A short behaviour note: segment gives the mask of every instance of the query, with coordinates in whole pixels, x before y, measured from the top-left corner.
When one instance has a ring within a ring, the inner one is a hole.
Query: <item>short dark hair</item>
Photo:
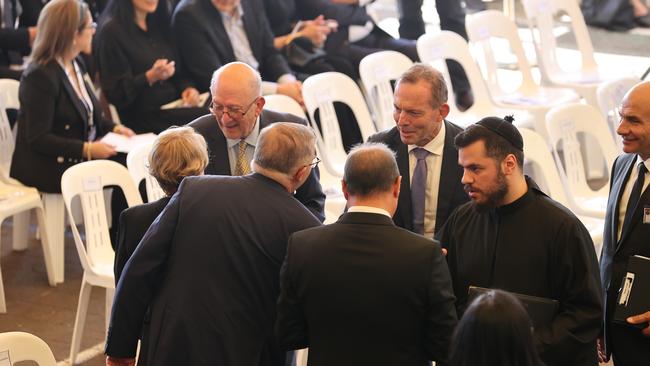
[[[492,290],[475,299],[468,308],[461,319],[453,335],[450,347],[449,366],[538,366],[542,364],[534,346],[531,321],[521,303],[512,295],[504,291]]]
[[[503,161],[507,155],[512,154],[516,157],[518,165],[523,170],[524,153],[512,145],[509,141],[485,127],[475,124],[469,126],[455,137],[454,142],[456,149],[464,148],[478,141],[482,141],[484,142],[487,155],[496,161],[499,162]]]
[[[365,143],[355,146],[350,152],[345,163],[343,180],[347,187],[349,194],[357,196],[366,197],[378,193],[382,193],[390,191],[395,181],[399,175],[399,172],[395,158],[395,153],[382,143]]]

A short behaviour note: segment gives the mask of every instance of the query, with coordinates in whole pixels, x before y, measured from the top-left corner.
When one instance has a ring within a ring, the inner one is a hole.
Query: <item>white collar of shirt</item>
[[[234,13],[232,15],[225,12],[223,12],[219,11],[224,21],[237,21],[243,17],[244,13],[243,8],[240,3],[235,9]]]
[[[643,162],[647,170],[650,171],[650,158],[645,160],[646,161],[642,160],[641,156],[637,155],[637,158],[635,164],[635,171],[637,175],[638,173],[638,169],[639,163]]]
[[[258,116],[256,120],[255,125],[252,131],[251,132],[244,140],[247,144],[253,147],[255,147],[259,134],[259,123],[260,117]],[[241,140],[242,139],[231,139],[227,138],[227,144],[229,149],[237,145],[238,145]]]
[[[384,209],[368,206],[353,206],[348,209],[348,212],[368,213],[379,214],[384,215],[390,218],[391,218],[391,216],[388,211],[384,210]]]
[[[444,146],[445,134],[446,130],[444,121],[443,120],[440,130],[436,136],[424,146],[421,147],[422,148],[435,155],[440,156],[442,155]],[[420,147],[419,146],[415,145],[408,145],[408,150],[409,154],[413,149]]]

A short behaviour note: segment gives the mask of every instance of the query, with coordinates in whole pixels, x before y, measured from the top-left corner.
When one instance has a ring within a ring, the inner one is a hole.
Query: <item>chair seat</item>
[[[4,185],[0,185],[0,216],[8,217],[14,214],[40,205],[40,197],[36,189],[29,187],[12,186]]]
[[[572,90],[564,88],[546,87],[539,87],[535,93],[527,93],[519,92],[504,94],[495,98],[498,103],[508,108],[512,108],[524,106],[533,107],[537,106],[544,108],[549,108],[560,104],[564,104],[579,100],[580,99],[579,95]]]
[[[573,198],[583,214],[589,216],[599,218],[605,218],[605,214],[608,196],[596,196],[588,197],[574,196]]]

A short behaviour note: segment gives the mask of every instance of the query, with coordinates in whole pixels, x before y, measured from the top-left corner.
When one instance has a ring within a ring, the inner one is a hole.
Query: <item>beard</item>
[[[472,201],[472,207],[475,211],[479,213],[483,213],[491,209],[498,207],[505,197],[508,192],[508,187],[504,172],[499,171],[497,175],[495,184],[494,188],[488,191],[481,192],[486,196],[486,201],[479,203],[475,201]],[[470,190],[471,186],[465,184],[464,188],[467,193]]]

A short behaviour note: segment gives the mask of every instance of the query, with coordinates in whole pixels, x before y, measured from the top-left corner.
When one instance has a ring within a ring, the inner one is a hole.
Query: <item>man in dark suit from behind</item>
[[[370,137],[368,141],[384,143],[396,153],[396,159],[402,179],[398,206],[393,218],[394,222],[399,226],[430,238],[441,228],[454,209],[469,200],[460,181],[464,170],[458,165],[458,153],[454,146],[454,139],[463,129],[445,119],[449,112],[447,101],[448,92],[444,78],[440,72],[425,64],[415,64],[404,73],[397,82],[394,93],[394,119],[397,125],[390,130],[378,133]]]
[[[234,62],[225,65],[216,70],[213,75],[210,88],[212,99],[210,106],[211,114],[199,118],[188,125],[204,137],[208,145],[210,160],[204,174],[231,175],[242,175],[250,172],[250,164],[260,131],[274,122],[292,122],[306,125],[306,120],[296,116],[263,109],[265,101],[261,93],[261,76],[255,69],[241,62]],[[319,171],[315,167],[306,181],[295,193],[295,197],[301,202],[320,220],[324,222],[324,207],[325,197],[319,179]]]
[[[604,243],[600,263],[601,280],[604,293],[605,314],[604,321],[604,337],[599,338],[599,355],[601,362],[606,362],[612,354],[615,366],[626,366],[647,365],[650,361],[650,310],[626,320],[631,324],[620,324],[612,321],[619,288],[626,273],[626,264],[629,257],[635,255],[650,257],[650,173],[650,82],[646,81],[636,85],[624,96],[620,112],[620,123],[617,130],[623,141],[623,153],[615,160],[610,177],[610,189],[605,222]],[[642,330],[630,325],[634,324],[641,325]]]
[[[290,238],[286,256],[281,273],[281,292],[278,302],[278,314],[276,332],[280,344],[288,349],[309,348],[309,362],[310,366],[331,365],[398,365],[402,366],[429,365],[431,360],[440,362],[446,360],[449,340],[457,321],[450,275],[444,256],[438,243],[398,227],[390,219],[396,208],[401,180],[393,152],[383,144],[368,143],[354,148],[350,153],[345,165],[342,186],[349,209],[336,223],[295,233]]]
[[[289,234],[321,224],[292,194],[307,178],[316,161],[315,133],[309,128],[295,123],[276,123],[261,131],[253,162],[253,174],[242,176],[212,176],[186,177],[161,214],[154,222],[127,263],[116,290],[106,346],[107,365],[133,365],[138,338],[146,310],[150,307],[151,319],[149,331],[142,340],[148,364],[157,366],[200,365],[284,366],[286,354],[279,349],[272,330],[276,315],[275,302],[279,293],[279,273]]]

